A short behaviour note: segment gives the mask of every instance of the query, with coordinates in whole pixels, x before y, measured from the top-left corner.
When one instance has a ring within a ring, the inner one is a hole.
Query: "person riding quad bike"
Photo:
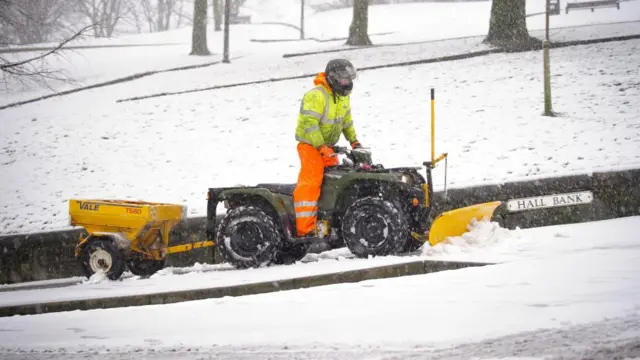
[[[295,133],[295,137],[298,142],[297,149],[301,163],[301,167],[293,197],[296,219],[296,229],[299,237],[311,237],[317,235],[316,223],[318,208],[318,200],[320,196],[325,167],[329,167],[339,165],[339,160],[332,148],[339,140],[342,133],[353,149],[362,147],[357,137],[351,112],[350,97],[357,74],[356,70],[352,63],[344,59],[333,59],[328,62],[324,72],[318,73],[314,80],[315,87],[305,93],[302,100]]]
[[[432,212],[434,200],[432,173],[436,163],[446,158],[446,153],[436,158],[432,148],[431,161],[423,162],[426,177],[419,173],[422,167],[417,166],[388,168],[374,162],[369,151],[363,149],[357,138],[351,113],[350,98],[356,73],[355,67],[347,60],[336,59],[328,62],[324,72],[317,74],[314,80],[315,87],[304,94],[301,103],[295,135],[301,166],[297,183],[259,183],[253,186],[209,187],[207,194],[207,214],[206,237],[217,245],[222,259],[237,268],[259,267],[274,264],[292,264],[303,259],[314,245],[326,245],[330,248],[345,246],[355,257],[385,256],[414,252],[426,243],[432,246],[452,236],[461,236],[472,219],[491,218],[500,201],[472,205],[436,214]],[[223,202],[226,214],[220,220],[217,215],[218,205]],[[352,147],[336,145],[342,134]],[[342,160],[336,154],[345,155]]]

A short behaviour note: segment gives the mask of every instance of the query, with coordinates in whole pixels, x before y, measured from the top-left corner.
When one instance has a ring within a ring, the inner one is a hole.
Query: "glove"
[[[319,151],[322,157],[325,167],[336,166],[339,164],[339,159],[338,157],[333,150],[333,149],[325,145],[322,145],[319,149]]]
[[[362,148],[362,147],[361,143],[357,140],[355,140],[355,141],[351,143],[352,150],[353,149],[355,149]]]

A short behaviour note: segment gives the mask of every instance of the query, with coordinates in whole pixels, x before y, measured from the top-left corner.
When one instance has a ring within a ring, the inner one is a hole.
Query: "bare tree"
[[[105,37],[109,38],[112,36],[117,24],[125,14],[126,9],[127,10],[131,8],[127,4],[128,0],[77,0],[81,12],[89,19],[92,24],[97,24],[97,26],[93,27],[95,37]]]
[[[175,10],[174,8],[174,13],[176,16],[176,28],[179,28],[183,19],[183,10],[184,0],[178,0],[177,3]]]
[[[135,11],[131,11],[132,16],[135,18],[139,28],[141,22],[144,22],[149,32],[158,32],[181,27],[183,23],[191,24],[191,14],[185,14],[184,9],[185,0],[128,0],[134,4]]]
[[[206,29],[207,25],[207,9],[208,7],[207,0],[195,0],[194,3],[193,24],[192,37],[192,50],[190,55],[210,55],[207,44],[207,33]]]
[[[353,7],[353,15],[351,24],[349,30],[349,36],[346,45],[362,46],[371,45],[372,43],[368,35],[368,12],[369,0],[354,0]]]
[[[222,0],[213,0],[213,7],[214,27],[214,31],[221,31],[221,27],[222,21],[223,11]]]
[[[22,60],[15,61],[11,61],[0,54],[0,70],[3,76],[3,82],[7,83],[10,79],[14,79],[24,84],[30,81],[45,87],[49,87],[47,81],[54,80],[68,82],[73,82],[72,79],[65,75],[62,71],[49,68],[46,61],[49,57],[54,56],[69,43],[75,39],[84,35],[86,31],[90,30],[96,24],[92,24],[84,27],[69,37],[63,40],[54,48],[39,55]]]
[[[0,0],[0,41],[5,44],[12,43],[23,44],[43,43],[51,40],[52,36],[65,28],[63,21],[64,16],[68,14],[69,8],[68,3],[63,0]]]
[[[504,48],[510,51],[522,51],[541,48],[541,40],[531,37],[527,28],[526,19],[526,0],[493,0],[491,10],[489,31],[487,36],[483,42]]]

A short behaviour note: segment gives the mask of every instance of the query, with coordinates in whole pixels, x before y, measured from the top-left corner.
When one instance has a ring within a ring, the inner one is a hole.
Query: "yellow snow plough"
[[[444,212],[438,215],[433,222],[430,227],[427,234],[420,234],[413,232],[411,234],[413,238],[421,242],[428,241],[431,247],[445,240],[450,237],[460,236],[468,231],[468,227],[472,220],[491,219],[495,211],[502,203],[501,201],[493,201],[491,202],[477,204]],[[435,97],[434,90],[432,87],[431,92],[431,162],[426,162],[424,166],[435,168],[436,164],[447,158],[447,153],[442,154],[437,158],[435,158]],[[426,193],[432,193],[432,190]]]
[[[213,246],[213,242],[205,241],[169,246],[169,236],[172,229],[186,218],[187,207],[182,205],[122,200],[97,200],[71,199],[69,203],[70,226],[83,226],[88,236],[81,235],[80,240],[75,249],[75,254],[86,276],[90,277],[96,273],[104,273],[110,280],[117,280],[121,275],[127,266],[134,275],[149,276],[163,268],[168,254],[187,251],[197,248]]]

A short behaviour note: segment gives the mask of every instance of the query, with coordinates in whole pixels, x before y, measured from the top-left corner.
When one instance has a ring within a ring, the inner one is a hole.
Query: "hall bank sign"
[[[580,192],[542,196],[508,200],[507,205],[508,210],[512,212],[556,207],[576,205],[587,204],[591,203],[593,200],[593,193],[590,191],[584,191]]]

